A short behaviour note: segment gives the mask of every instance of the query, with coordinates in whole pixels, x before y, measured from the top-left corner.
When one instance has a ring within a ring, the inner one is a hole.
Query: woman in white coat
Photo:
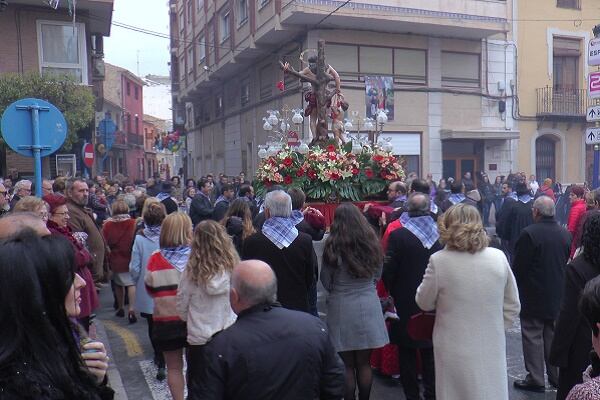
[[[441,400],[508,400],[505,330],[510,327],[520,311],[520,305],[516,283],[504,253],[488,246],[488,239],[478,211],[474,206],[459,204],[450,208],[438,220],[440,239],[445,245],[444,249],[431,256],[423,280],[416,293],[416,301],[420,308],[427,311],[436,310],[436,317],[433,334],[436,380],[436,399]]]

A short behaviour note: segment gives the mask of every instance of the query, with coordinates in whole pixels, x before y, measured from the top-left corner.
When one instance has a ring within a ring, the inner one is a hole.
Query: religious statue
[[[343,114],[348,108],[348,104],[344,99],[341,93],[341,83],[339,75],[334,68],[325,63],[324,50],[324,41],[319,39],[317,56],[312,56],[308,58],[308,66],[299,72],[287,63],[280,62],[281,67],[285,73],[289,73],[294,76],[298,77],[301,81],[310,83],[312,90],[308,91],[304,97],[307,104],[304,114],[310,118],[310,129],[313,135],[313,140],[310,145],[318,142],[327,140],[328,136],[327,115],[329,111],[332,122],[332,129],[336,138],[343,143]],[[328,89],[328,82],[335,81],[335,88],[333,91]]]

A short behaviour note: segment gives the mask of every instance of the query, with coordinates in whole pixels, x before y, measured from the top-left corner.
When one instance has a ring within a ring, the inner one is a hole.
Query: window
[[[199,38],[198,49],[198,63],[201,64],[205,61],[206,53],[206,44],[204,36]]]
[[[185,17],[183,12],[179,14],[179,30],[181,35],[183,35],[185,28]]]
[[[248,18],[248,4],[247,0],[238,0],[238,26],[240,26],[247,22]]]
[[[223,97],[222,95],[218,95],[215,99],[215,117],[221,117],[223,114]]]
[[[250,100],[250,96],[249,91],[250,91],[249,86],[250,85],[249,78],[244,78],[241,82],[241,105],[242,107],[248,104]]]
[[[581,10],[581,0],[557,0],[557,7],[575,9]]]
[[[536,175],[540,181],[547,178],[556,179],[555,170],[555,161],[556,143],[554,139],[546,134],[536,139]]]
[[[194,62],[193,47],[189,47],[187,51],[187,72],[188,74],[192,74],[194,69],[193,66],[194,66]]]
[[[270,97],[272,93],[273,80],[273,76],[271,66],[267,65],[261,69],[259,73],[260,89],[260,100]]]
[[[134,125],[135,130],[134,133],[139,134],[139,117],[137,116],[135,116]]]
[[[326,62],[334,67],[342,80],[357,80],[358,68],[358,46],[354,46],[331,44],[326,44],[325,47]]]
[[[221,20],[219,25],[220,31],[220,37],[221,43],[222,43],[229,38],[230,34],[230,13],[231,12],[227,11],[221,15]]]
[[[579,60],[581,56],[581,41],[576,39],[571,39],[555,37],[553,44],[553,82],[554,90],[571,90],[579,88]]]
[[[137,86],[134,86],[134,96],[137,101],[139,99],[139,95],[138,88]]]
[[[480,58],[479,54],[474,54],[450,52],[442,52],[442,58],[441,62],[442,68],[442,86],[468,87],[480,87]]]
[[[126,115],[125,117],[127,125],[127,132],[129,133],[133,132],[131,130],[131,117],[130,115]]]
[[[191,28],[193,24],[193,4],[192,0],[189,0],[187,4],[187,24],[189,28]]]
[[[180,82],[183,82],[185,79],[185,71],[186,73],[185,66],[185,61],[184,57],[181,57],[179,61],[179,78]]]
[[[202,12],[204,9],[204,0],[197,0],[197,12]]]
[[[129,96],[131,95],[131,86],[130,82],[127,81],[126,84],[126,95]]]
[[[79,83],[88,84],[87,59],[85,32],[85,25],[77,22],[74,26],[72,23],[55,21],[37,21],[37,29],[38,49],[40,64],[40,72],[43,74],[65,74],[72,75]]]
[[[360,75],[378,74],[393,75],[393,49],[389,48],[380,48],[376,47],[360,46]]]
[[[409,49],[394,49],[394,71],[395,81],[399,82],[414,83],[426,83],[427,69],[427,63],[426,61],[427,55],[425,50]]]

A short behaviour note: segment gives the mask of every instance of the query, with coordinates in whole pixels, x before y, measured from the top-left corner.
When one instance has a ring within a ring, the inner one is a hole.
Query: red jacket
[[[586,203],[584,199],[579,199],[572,202],[568,220],[568,224],[567,229],[571,234],[573,239],[575,238],[578,225],[580,220],[586,212]],[[572,257],[574,255],[576,248],[576,241],[572,239],[570,256]]]
[[[115,273],[120,273],[129,272],[129,264],[131,259],[132,245],[135,235],[136,219],[127,219],[119,221],[108,220],[104,223],[102,231],[106,242],[110,250],[108,257],[111,270]]]

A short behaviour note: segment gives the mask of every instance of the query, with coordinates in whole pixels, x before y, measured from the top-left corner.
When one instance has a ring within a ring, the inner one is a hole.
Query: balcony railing
[[[144,139],[142,135],[140,135],[133,133],[129,133],[127,134],[128,140],[128,144],[130,145],[134,145],[143,146],[144,142]]]
[[[556,89],[552,87],[536,88],[537,98],[537,116],[549,116],[575,118],[585,117],[588,105],[588,97],[586,89]]]

